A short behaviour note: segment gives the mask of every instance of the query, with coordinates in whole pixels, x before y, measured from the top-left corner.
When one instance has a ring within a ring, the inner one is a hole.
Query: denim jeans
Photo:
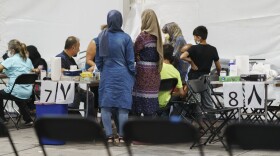
[[[112,112],[113,111],[116,109],[119,124],[118,128],[119,128],[118,132],[120,137],[123,137],[123,128],[124,124],[128,119],[128,115],[129,111],[128,109],[118,108],[104,107],[102,108],[101,109],[101,116],[105,131],[107,137],[109,137],[113,135],[112,128],[111,120]]]

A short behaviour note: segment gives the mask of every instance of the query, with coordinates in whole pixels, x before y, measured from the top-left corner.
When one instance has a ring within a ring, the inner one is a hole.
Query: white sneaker
[[[25,122],[25,126],[32,126],[33,125],[33,121],[28,121],[30,122]]]

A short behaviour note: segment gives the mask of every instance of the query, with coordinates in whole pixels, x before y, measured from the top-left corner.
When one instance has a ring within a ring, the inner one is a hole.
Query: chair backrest
[[[211,81],[219,81],[219,76],[215,74],[213,75],[209,75],[208,79],[209,87],[210,85],[211,89],[220,87],[223,85],[219,84],[211,84]]]
[[[160,85],[159,91],[170,91],[172,92],[175,88],[177,84],[178,81],[177,78],[168,78],[170,79],[165,79],[161,80]]]
[[[58,117],[42,117],[38,119],[35,123],[35,130],[39,140],[39,142],[42,147],[44,153],[44,149],[42,145],[42,138],[52,139],[64,141],[81,142],[91,142],[95,140],[99,140],[103,141],[108,153],[108,155],[111,155],[108,146],[105,135],[102,128],[94,120],[86,118],[71,116],[62,116]],[[76,127],[78,128],[73,128]]]
[[[18,153],[15,147],[11,137],[8,130],[5,125],[1,122],[0,123],[0,138],[4,137],[8,137],[10,143],[16,156],[18,156]]]
[[[160,119],[138,119],[136,120],[131,120],[125,123],[124,128],[124,137],[128,146],[132,141],[136,141],[151,144],[171,144],[180,143],[199,142],[199,135],[198,131],[195,127],[190,124],[183,122],[175,121]],[[132,155],[131,151],[129,149],[130,155]],[[201,148],[201,153],[203,153],[202,150]]]
[[[232,154],[232,146],[237,145],[237,147],[244,149],[262,149],[279,150],[280,148],[280,125],[259,124],[239,123],[237,124],[230,125],[226,128],[225,133],[226,140],[229,150],[231,156]]]
[[[31,84],[29,85],[36,83],[34,82],[38,79],[38,75],[34,73],[24,73],[26,74],[22,74],[17,77],[14,83],[10,92],[10,94],[12,93],[15,86],[16,85],[26,85]]]
[[[77,58],[77,64],[80,69],[81,69],[85,68],[86,60],[86,51],[80,51],[79,53],[78,51]]]
[[[206,76],[203,76],[197,79],[189,80],[188,79],[187,84],[188,86],[191,91],[195,93],[199,93],[203,92],[207,90],[207,85],[208,85],[206,80],[205,77]]]
[[[37,79],[38,79],[38,75],[33,73],[25,73],[27,74],[22,74],[17,77],[14,84],[20,84],[18,85],[29,84],[34,84]]]

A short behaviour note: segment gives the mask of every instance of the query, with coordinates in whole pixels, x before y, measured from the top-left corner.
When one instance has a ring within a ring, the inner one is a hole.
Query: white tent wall
[[[100,30],[100,25],[105,24],[108,11],[114,9],[123,12],[123,0],[0,0],[0,55],[4,53],[7,49],[7,43],[12,39],[18,39],[28,45],[35,45],[43,57],[48,60],[63,50],[66,38],[71,35],[77,36],[81,41],[81,45],[80,50],[86,50],[87,46],[91,40],[99,34]]]
[[[144,9],[149,8],[154,9],[158,16],[161,28],[165,23],[172,22],[176,22],[181,27],[186,40],[190,43],[193,39],[192,32],[195,27],[199,25],[205,25],[209,30],[208,43],[217,47],[220,57],[228,59],[232,58],[236,55],[250,55],[250,58],[262,58],[266,59],[266,63],[270,63],[276,69],[280,70],[280,43],[280,8],[280,0],[0,0],[0,55],[6,51],[8,41],[15,38],[29,45],[35,45],[38,49],[43,57],[48,60],[63,50],[65,40],[69,35],[74,35],[80,38],[81,42],[80,50],[86,50],[88,43],[100,33],[100,25],[106,23],[106,16],[109,10],[115,9],[123,12],[124,22],[124,29],[134,40],[140,31],[141,23],[141,14]],[[278,103],[280,99],[279,91],[274,91],[269,95],[277,98]],[[280,90],[276,87],[275,90]]]
[[[155,10],[159,20],[161,28],[165,24],[171,22],[176,22],[180,26],[187,41],[191,42],[193,39],[192,33],[194,28],[200,25],[205,25],[208,29],[208,43],[217,47],[220,57],[223,58],[230,59],[237,55],[248,55],[254,59],[266,59],[266,63],[272,64],[275,69],[280,70],[280,54],[280,30],[280,1],[278,0],[213,0],[136,0],[136,2],[133,6],[125,26],[125,30],[131,35],[134,40],[139,33],[141,25],[140,19],[142,11],[147,8]]]
[[[208,28],[209,32],[208,42],[217,47],[221,58],[231,59],[236,55],[250,55],[250,58],[263,58],[275,68],[280,68],[280,55],[278,55],[280,47],[280,31],[278,31],[280,26],[280,1],[276,0],[260,0],[256,1],[250,0],[160,0],[104,0],[100,1],[86,0],[77,1],[76,0],[0,0],[0,54],[6,50],[8,41],[15,38],[20,40],[28,45],[33,44],[38,48],[44,58],[48,59],[63,50],[65,40],[67,36],[74,35],[81,39],[81,50],[85,50],[90,40],[100,32],[100,25],[106,23],[106,16],[108,11],[112,9],[120,10],[123,14],[124,18],[124,30],[131,35],[134,41],[140,31],[141,21],[140,17],[143,10],[147,8],[154,9],[158,16],[161,27],[166,23],[174,21],[178,23],[182,30],[185,37],[189,43],[192,39],[192,32],[195,27],[199,25],[204,25]],[[130,9],[130,3],[134,3]]]

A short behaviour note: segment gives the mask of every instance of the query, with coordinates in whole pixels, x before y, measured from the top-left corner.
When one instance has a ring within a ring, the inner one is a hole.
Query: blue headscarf
[[[100,44],[99,47],[99,57],[108,56],[109,52],[109,40],[108,35],[109,37],[109,32],[123,32],[122,28],[121,30],[122,24],[123,22],[121,13],[119,11],[115,10],[111,10],[108,14],[107,17],[107,21],[108,29],[104,30],[100,33],[98,37],[99,39]]]

